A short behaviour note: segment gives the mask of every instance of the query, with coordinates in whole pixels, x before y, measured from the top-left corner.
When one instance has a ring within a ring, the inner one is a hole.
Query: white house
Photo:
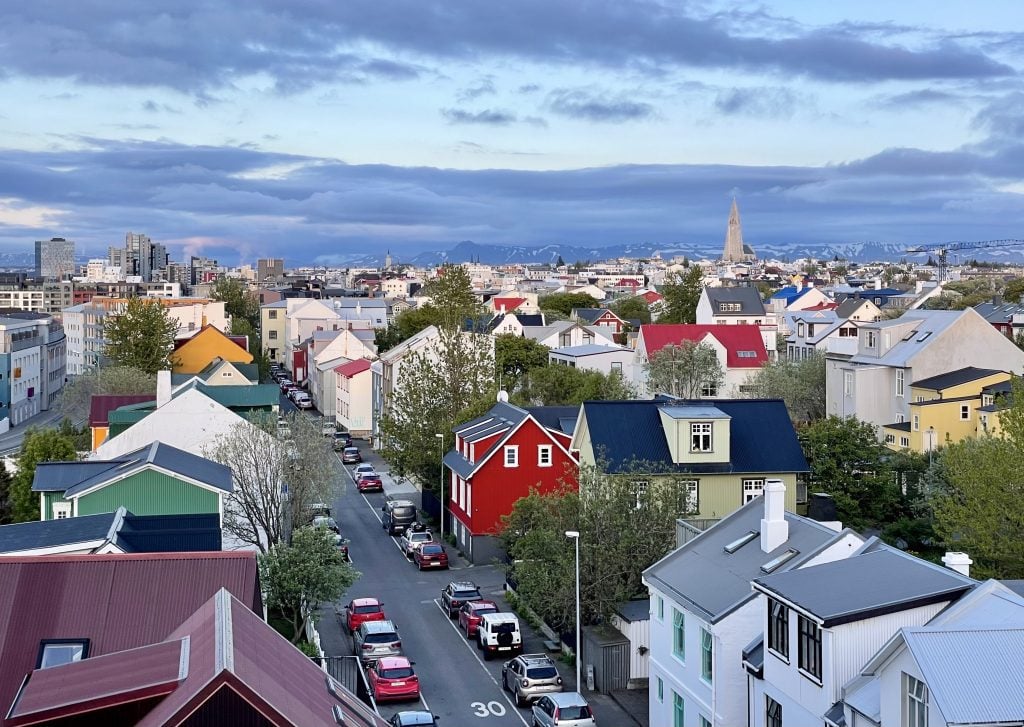
[[[335,332],[325,332],[314,334],[314,338],[321,337],[311,349],[313,357],[307,379],[310,395],[316,408],[327,418],[334,418],[337,395],[337,386],[335,368],[354,359],[373,358],[376,354],[376,346],[365,342],[352,331],[346,329]]]
[[[606,375],[616,372],[627,381],[633,381],[632,363],[635,355],[633,350],[625,347],[610,345],[589,344],[552,349],[549,353],[549,363],[568,366],[574,368],[598,371]]]
[[[774,358],[776,350],[776,335],[779,328],[774,321],[770,320],[757,288],[746,286],[727,286],[723,287],[703,287],[695,312],[695,323],[703,325],[756,325],[760,330],[768,355]]]
[[[334,417],[338,426],[356,436],[364,436],[371,433],[373,416],[372,404],[373,400],[371,363],[368,359],[362,358],[341,364],[334,369],[335,377],[335,394],[336,400]]]
[[[545,326],[527,326],[522,329],[522,335],[550,348],[560,348],[592,344],[615,345],[612,329],[602,326],[587,326],[574,321],[557,321]]]

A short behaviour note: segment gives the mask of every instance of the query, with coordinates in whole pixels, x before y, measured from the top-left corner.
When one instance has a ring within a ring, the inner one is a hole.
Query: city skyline
[[[732,196],[738,198],[749,243],[884,241],[913,243],[1023,236],[1017,222],[1024,207],[1020,136],[1024,94],[1020,73],[1024,35],[1000,29],[1021,26],[1024,8],[997,0],[967,6],[874,2],[807,7],[807,3],[543,3],[525,0],[500,8],[463,3],[345,3],[286,10],[258,2],[174,3],[161,10],[93,0],[66,7],[35,5],[0,11],[0,86],[7,101],[0,113],[0,251],[30,250],[34,240],[68,236],[85,254],[100,256],[129,230],[143,230],[178,258],[195,253],[232,261],[278,256],[327,264],[370,250],[407,256],[472,240],[481,244],[722,243]]]

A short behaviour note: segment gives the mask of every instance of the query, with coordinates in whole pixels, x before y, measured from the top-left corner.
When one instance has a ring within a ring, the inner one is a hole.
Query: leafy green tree
[[[653,393],[664,393],[686,399],[696,399],[702,396],[716,396],[724,380],[724,372],[715,349],[709,345],[692,341],[683,341],[677,345],[667,345],[653,354],[645,365],[648,390]]]
[[[10,488],[11,519],[15,522],[38,521],[41,517],[38,495],[31,490],[37,464],[41,462],[54,461],[72,461],[77,459],[77,454],[73,440],[55,428],[32,428],[27,429],[17,461],[18,469]]]
[[[13,522],[12,488],[13,482],[13,478],[2,460],[0,460],[0,525],[9,524]]]
[[[579,369],[558,364],[551,364],[547,366],[530,370],[523,378],[520,386],[513,398],[519,403],[525,406],[577,405],[589,400],[617,400],[634,398],[636,393],[633,387],[617,371],[606,375],[599,371]]]
[[[698,266],[694,266],[687,269],[685,273],[673,272],[667,275],[664,283],[658,288],[663,297],[664,312],[659,316],[659,323],[696,323],[696,310],[703,288],[703,270]]]
[[[794,423],[809,423],[823,418],[826,414],[826,378],[825,357],[823,353],[815,352],[812,356],[806,359],[791,361],[781,358],[767,363],[747,378],[747,385],[750,389],[750,395],[756,398],[778,398],[783,400]]]
[[[651,323],[651,315],[650,306],[644,298],[637,296],[633,296],[623,298],[614,302],[610,307],[613,312],[621,318],[625,320],[639,320],[641,324],[647,324]]]
[[[567,317],[571,315],[571,311],[575,308],[593,308],[598,307],[598,301],[590,295],[582,293],[554,293],[549,295],[539,296],[538,301],[538,308],[544,311],[556,311]]]
[[[798,433],[811,473],[811,486],[832,496],[840,518],[844,523],[855,528],[874,527],[891,522],[899,516],[902,505],[899,491],[889,467],[889,450],[878,441],[875,426],[852,417],[845,418],[830,416],[813,423]]]
[[[437,320],[435,324],[440,328],[453,329],[462,329],[467,321],[480,319],[483,315],[483,308],[474,293],[468,271],[461,265],[444,264],[439,270],[437,277],[426,283],[423,288],[423,295],[430,297],[432,306],[436,309]]]
[[[290,544],[279,543],[258,557],[261,583],[265,590],[267,607],[281,614],[292,627],[291,641],[294,645],[304,638],[306,626],[322,602],[337,602],[360,575],[341,555],[337,547],[334,534],[326,528],[303,527],[297,530]]]
[[[375,342],[378,353],[383,353],[432,325],[438,325],[442,322],[439,309],[430,304],[421,307],[404,311],[397,316],[394,322],[385,329],[378,329],[375,336]]]
[[[88,416],[92,395],[115,394],[121,395],[146,394],[156,395],[156,375],[135,368],[122,366],[111,366],[90,369],[83,374],[69,380],[62,390],[60,405],[61,412],[74,422],[82,421]]]
[[[232,333],[235,333],[234,326],[236,320],[244,320],[249,324],[247,330],[252,331],[258,330],[260,322],[260,310],[259,299],[255,292],[250,290],[240,279],[235,278],[221,277],[211,287],[211,297],[215,300],[225,302],[225,313],[232,317]]]
[[[532,339],[510,334],[495,335],[495,360],[502,387],[509,391],[513,390],[523,375],[535,369],[546,367],[548,363],[549,348]]]
[[[1009,302],[1019,303],[1024,296],[1024,278],[1014,278],[1008,282],[1003,292],[1003,298]]]
[[[177,324],[169,315],[167,309],[157,301],[135,297],[129,299],[121,315],[107,316],[104,324],[105,346],[104,355],[117,365],[135,368],[150,374],[170,368]]]

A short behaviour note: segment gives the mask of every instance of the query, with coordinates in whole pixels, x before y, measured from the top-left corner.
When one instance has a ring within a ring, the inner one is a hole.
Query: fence
[[[320,661],[327,672],[332,678],[376,711],[376,707],[370,693],[368,683],[358,657],[354,656],[332,656],[319,659],[314,658],[314,661]]]

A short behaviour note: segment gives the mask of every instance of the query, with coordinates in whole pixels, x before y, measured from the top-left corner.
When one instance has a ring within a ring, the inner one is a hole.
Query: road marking
[[[529,724],[518,708],[512,701],[496,678],[491,674],[482,658],[478,655],[476,647],[472,646],[470,641],[464,637],[456,623],[449,619],[439,599],[433,599],[433,601],[443,615],[449,626],[455,631],[458,636],[460,641],[463,643],[505,700],[512,708],[512,713],[516,715],[525,726],[529,727]]]

